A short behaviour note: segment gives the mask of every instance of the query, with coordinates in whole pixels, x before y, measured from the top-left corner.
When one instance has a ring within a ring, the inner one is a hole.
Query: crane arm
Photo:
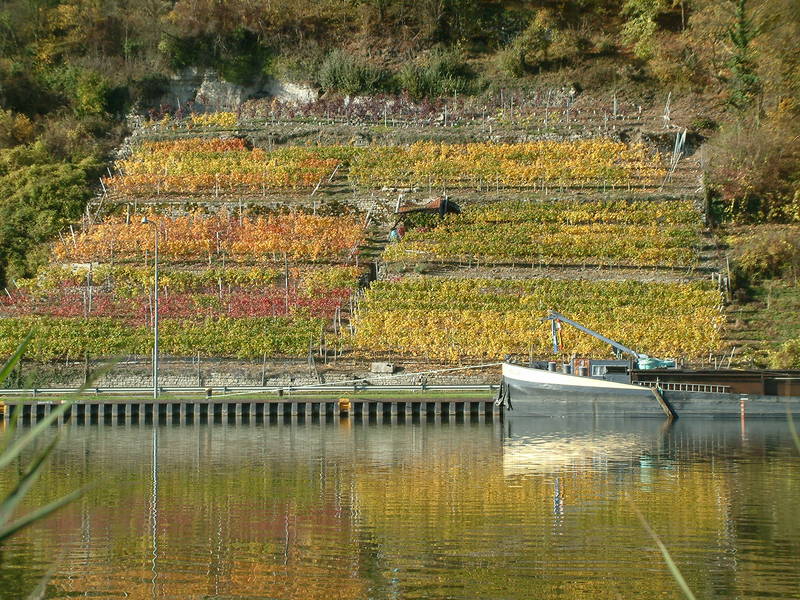
[[[650,357],[648,355],[640,353],[601,334],[584,326],[577,322],[553,310],[549,310],[547,316],[542,319],[542,321],[552,321],[554,340],[556,335],[555,329],[556,327],[556,322],[562,322],[571,325],[577,329],[602,341],[608,344],[618,353],[622,353],[631,355],[637,359],[645,359]]]

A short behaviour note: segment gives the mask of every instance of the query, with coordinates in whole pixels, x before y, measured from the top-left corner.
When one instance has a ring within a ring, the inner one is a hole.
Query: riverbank
[[[349,416],[390,418],[452,416],[456,417],[487,418],[502,414],[503,407],[495,402],[490,390],[483,391],[453,390],[447,395],[442,390],[414,394],[407,392],[355,392],[346,397],[327,393],[291,395],[274,395],[270,397],[233,393],[200,399],[190,396],[164,396],[157,399],[141,397],[90,396],[17,399],[2,406],[2,421],[9,420],[19,410],[23,421],[38,421],[45,418],[71,400],[75,402],[50,417],[61,423],[74,420],[80,422],[85,420],[124,423],[136,423],[142,420],[171,420],[173,424],[192,423],[196,419],[226,419],[301,418],[332,418]]]

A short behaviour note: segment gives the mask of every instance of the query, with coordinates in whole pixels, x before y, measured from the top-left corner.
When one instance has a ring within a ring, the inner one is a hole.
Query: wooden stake
[[[662,410],[670,421],[678,417],[677,415],[671,406],[658,389],[655,387],[650,389],[659,404]]]

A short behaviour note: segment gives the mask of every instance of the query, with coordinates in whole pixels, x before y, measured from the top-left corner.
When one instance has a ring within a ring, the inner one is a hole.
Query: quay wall
[[[500,380],[499,367],[484,369],[478,372],[470,370],[438,372],[452,367],[411,363],[396,366],[394,374],[371,372],[371,362],[342,362],[326,365],[319,361],[313,366],[305,360],[291,359],[273,359],[258,362],[227,359],[190,359],[165,357],[159,361],[159,385],[163,387],[240,387],[257,386],[282,387],[342,383],[358,381],[371,385],[422,385],[498,384]],[[27,362],[4,383],[6,388],[78,388],[88,379],[92,387],[115,388],[147,387],[152,384],[152,363],[147,359],[126,359],[118,362],[109,369],[103,361],[40,364]]]

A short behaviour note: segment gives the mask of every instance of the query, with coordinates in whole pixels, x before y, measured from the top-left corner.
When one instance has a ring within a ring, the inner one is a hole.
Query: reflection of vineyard
[[[162,429],[159,459],[157,550],[154,579],[149,438],[147,430],[98,431],[87,428],[71,430],[66,445],[29,501],[35,505],[108,472],[106,483],[42,527],[25,533],[8,553],[29,544],[37,556],[55,556],[57,543],[69,549],[66,564],[55,577],[52,598],[88,594],[100,597],[283,597],[290,598],[428,597],[529,598],[533,595],[557,598],[674,597],[674,584],[623,498],[636,503],[667,544],[695,590],[705,590],[710,576],[732,596],[754,589],[786,597],[796,582],[798,530],[794,515],[800,506],[792,490],[798,479],[787,454],[776,453],[774,431],[741,442],[736,425],[718,436],[676,432],[657,442],[652,425],[638,434],[596,432],[583,438],[595,450],[591,462],[566,458],[560,466],[544,460],[538,470],[510,473],[505,467],[506,449],[524,447],[526,438],[511,437],[502,449],[492,428],[357,428],[353,430],[306,428],[214,428]],[[559,452],[573,435],[568,431],[541,433],[527,432],[527,440]]]

